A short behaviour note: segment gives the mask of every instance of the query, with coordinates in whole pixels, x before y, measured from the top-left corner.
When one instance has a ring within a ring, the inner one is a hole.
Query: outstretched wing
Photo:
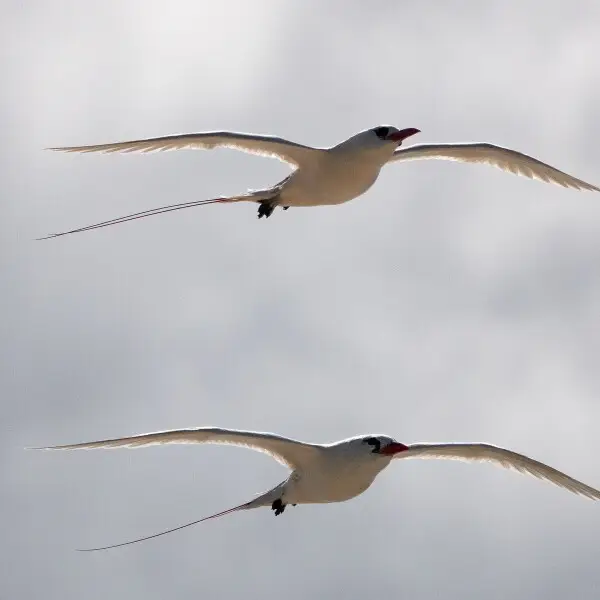
[[[408,446],[408,450],[396,454],[394,458],[419,458],[450,459],[467,461],[488,462],[545,480],[576,494],[595,500],[600,500],[600,491],[585,484],[545,464],[528,457],[506,449],[486,444],[417,444]]]
[[[532,157],[513,150],[487,143],[459,143],[455,144],[425,144],[396,149],[389,162],[395,161],[429,159],[438,159],[487,164],[518,175],[579,190],[600,191],[600,188],[572,176]]]
[[[86,153],[95,152],[109,153],[118,152],[150,152],[190,148],[195,149],[211,149],[217,147],[226,147],[264,156],[274,157],[295,167],[299,166],[313,154],[320,151],[311,147],[299,144],[277,137],[222,131],[224,132],[206,132],[174,135],[130,141],[92,145],[49,148],[57,151]]]
[[[319,446],[298,441],[268,433],[255,432],[208,427],[192,429],[172,430],[113,439],[41,448],[34,448],[41,450],[68,450],[127,447],[131,448],[162,444],[174,444],[204,443],[236,445],[250,448],[270,455],[276,460],[292,469],[303,467],[317,456]]]

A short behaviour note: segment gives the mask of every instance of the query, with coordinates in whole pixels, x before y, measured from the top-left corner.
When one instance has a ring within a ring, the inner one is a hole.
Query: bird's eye
[[[379,452],[381,447],[381,444],[380,440],[374,437],[368,437],[363,440],[367,445],[373,446],[373,452],[375,453]]]
[[[374,129],[374,133],[376,134],[378,138],[382,140],[386,140],[386,139],[389,134],[389,127],[381,126]]]

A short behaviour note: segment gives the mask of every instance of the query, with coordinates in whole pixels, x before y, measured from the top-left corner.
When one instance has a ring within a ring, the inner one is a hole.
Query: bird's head
[[[397,454],[402,452],[408,450],[408,446],[399,442],[388,436],[384,435],[366,435],[355,438],[351,441],[355,451],[359,454],[366,456],[371,456],[374,458],[384,458],[391,459]]]
[[[365,153],[373,154],[380,157],[384,156],[386,161],[402,143],[407,138],[421,131],[412,127],[405,129],[398,129],[389,125],[379,125],[379,127],[374,127],[358,133],[337,146],[341,150],[351,152],[359,151]]]
[[[393,153],[402,143],[407,138],[421,131],[415,128],[409,128],[400,130],[395,127],[382,125],[377,127],[359,132],[337,146],[341,151],[354,152],[359,151],[363,153],[368,153],[380,157],[384,157],[384,161],[388,159]]]
[[[400,146],[405,139],[420,132],[420,130],[415,128],[408,128],[400,130],[392,126],[379,126],[369,130],[371,137],[375,136],[375,139],[380,142],[396,144],[396,146]]]

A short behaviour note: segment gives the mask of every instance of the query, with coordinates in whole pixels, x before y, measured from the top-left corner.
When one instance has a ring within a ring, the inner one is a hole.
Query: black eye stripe
[[[381,126],[374,129],[374,132],[380,140],[385,140],[389,134],[390,128],[388,127]]]
[[[369,437],[364,440],[365,443],[371,446],[373,446],[374,450],[373,451],[378,453],[381,447],[381,443],[377,438],[373,437]]]

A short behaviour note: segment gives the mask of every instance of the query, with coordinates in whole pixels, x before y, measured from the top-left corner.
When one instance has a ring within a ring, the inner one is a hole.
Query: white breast
[[[343,203],[353,199],[365,193],[377,180],[380,170],[387,160],[387,156],[383,157],[378,153],[363,153],[359,155],[347,153],[327,153],[314,166],[300,169],[291,176],[281,195],[281,204],[289,206],[305,206],[334,205]]]
[[[318,464],[311,465],[310,469],[300,475],[296,481],[290,481],[285,496],[285,500],[290,503],[326,503],[346,501],[363,493],[373,482],[376,477],[390,462],[381,458],[363,461],[349,461],[347,456],[341,455],[337,456],[329,456],[323,461]]]

